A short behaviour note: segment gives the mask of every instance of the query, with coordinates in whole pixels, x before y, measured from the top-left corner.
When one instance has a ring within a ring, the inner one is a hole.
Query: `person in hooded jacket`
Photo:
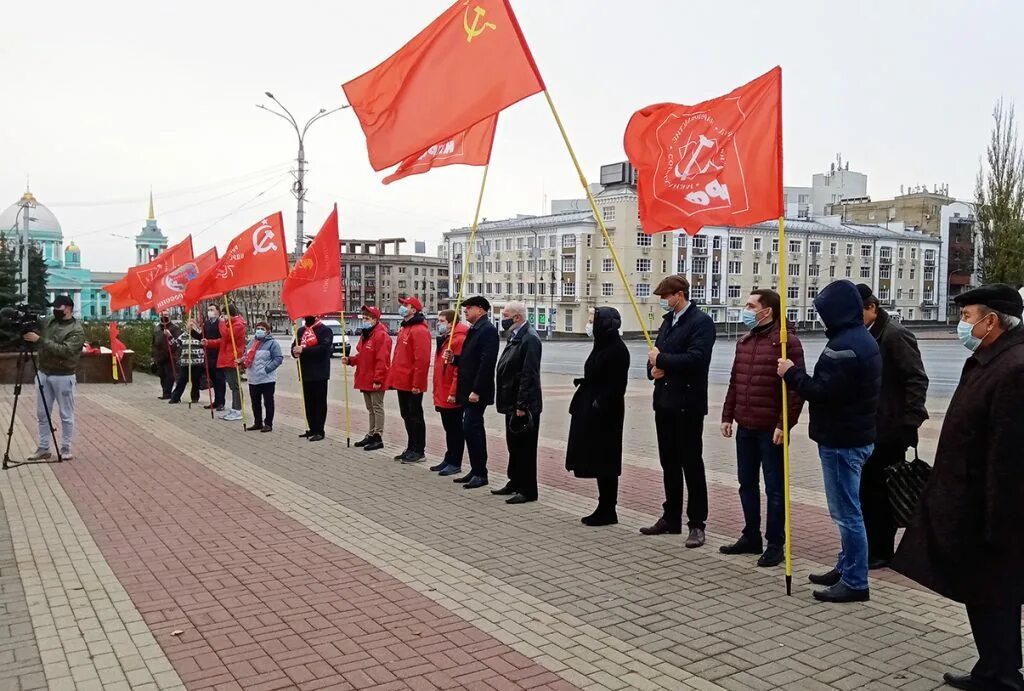
[[[445,310],[438,313],[436,346],[433,375],[433,402],[436,410],[440,415],[446,438],[446,452],[441,462],[429,469],[445,477],[457,474],[461,471],[465,445],[462,422],[463,412],[456,398],[458,382],[458,368],[445,362],[445,354],[449,347],[453,358],[461,354],[469,327],[466,323],[457,321],[457,313],[453,310]]]
[[[622,470],[622,442],[625,408],[624,400],[630,363],[629,352],[619,333],[621,317],[618,311],[611,307],[600,307],[590,311],[586,332],[594,339],[593,348],[584,365],[583,377],[574,380],[576,389],[569,408],[571,418],[566,455],[566,468],[580,478],[596,478],[599,492],[598,506],[593,513],[580,519],[585,526],[602,526],[616,524],[618,480]]]
[[[399,410],[404,421],[408,439],[406,449],[394,459],[406,463],[416,463],[425,460],[426,427],[422,406],[424,392],[427,388],[430,365],[431,333],[422,312],[422,303],[415,295],[399,299],[399,313],[403,320],[397,337],[386,387],[398,391]]]
[[[236,363],[242,354],[246,343],[246,322],[233,304],[228,306],[226,318],[222,318],[218,324],[219,333],[217,339],[204,338],[201,342],[206,348],[215,348],[218,354],[216,367],[231,392],[232,398],[231,409],[220,418],[226,421],[242,420],[242,407],[239,375]]]
[[[362,328],[357,353],[342,358],[343,365],[355,366],[354,387],[363,394],[364,400],[369,416],[369,430],[363,439],[355,443],[355,447],[361,447],[368,452],[384,448],[382,437],[385,421],[384,401],[385,387],[389,371],[392,345],[391,338],[385,325],[380,322],[381,313],[378,307],[363,305],[361,310]]]
[[[882,363],[878,344],[864,325],[862,300],[856,287],[849,280],[839,280],[827,285],[814,300],[815,309],[825,325],[828,340],[812,376],[789,360],[779,359],[777,373],[810,405],[809,437],[818,444],[829,512],[840,533],[841,547],[835,568],[824,574],[811,574],[809,581],[826,588],[812,593],[817,600],[828,602],[869,601],[867,538],[860,501],[860,484],[863,467],[874,447],[882,374]]]
[[[309,429],[299,436],[311,442],[322,441],[325,437],[325,427],[327,412],[327,399],[334,334],[330,328],[322,323],[321,319],[313,315],[304,316],[304,326],[297,330],[296,340],[292,345],[292,357],[298,359],[303,391],[305,413]]]
[[[239,363],[248,374],[249,391],[254,418],[253,424],[245,429],[249,431],[272,432],[273,424],[275,408],[274,396],[277,377],[277,370],[283,362],[283,356],[280,345],[272,335],[268,322],[258,322],[255,326],[253,339]]]

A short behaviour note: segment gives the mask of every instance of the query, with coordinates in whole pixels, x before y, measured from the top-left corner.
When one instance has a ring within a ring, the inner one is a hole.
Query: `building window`
[[[587,273],[591,272],[592,266],[592,259],[588,258],[585,263],[585,269]]]
[[[753,247],[754,251],[762,251],[762,237],[753,237]]]
[[[868,258],[872,257],[872,245],[862,244],[860,247],[860,256],[863,258]]]
[[[792,277],[800,277],[800,271],[801,265],[797,263],[792,263],[788,265],[788,275]]]
[[[593,245],[593,239],[592,234],[588,234],[584,237],[586,237],[586,247],[590,249]],[[604,246],[603,237],[602,235],[601,245]]]
[[[646,258],[636,259],[636,271],[640,273],[649,273],[651,270],[651,260]]]
[[[707,270],[707,258],[694,258],[692,265],[692,269],[693,273],[702,275],[706,274]]]
[[[835,256],[838,254],[838,242],[830,242],[829,251],[830,255]]]
[[[707,250],[707,236],[692,236],[692,248],[695,250]]]
[[[890,292],[890,288],[886,287],[880,288],[878,298],[882,301],[889,301],[891,293]]]
[[[562,284],[562,295],[569,297],[574,297],[576,293],[576,287],[574,283],[569,283],[567,282]]]
[[[720,298],[720,285],[716,283],[712,285],[711,292],[711,299],[717,302]]]
[[[934,273],[935,269],[931,266],[926,266],[924,269],[924,273],[923,277],[925,281],[934,281]]]
[[[821,241],[809,241],[808,245],[808,249],[809,253],[813,256],[820,254],[821,250]]]
[[[573,310],[567,309],[565,310],[564,327],[565,332],[573,332]]]
[[[796,309],[787,309],[787,320],[794,323],[798,321],[799,317],[799,311]]]
[[[576,239],[575,235],[570,234],[562,236],[562,248],[572,248],[576,247]]]
[[[924,251],[924,258],[925,262],[934,262],[935,258],[935,250],[929,249]]]
[[[545,245],[545,236],[537,236],[537,245],[538,249],[543,249]]]
[[[542,282],[538,284],[539,291],[538,289],[538,291],[539,295],[543,295],[542,296],[546,294],[546,284]]]
[[[912,288],[908,290],[908,299],[912,302],[915,298],[915,289]]]
[[[727,294],[729,298],[733,299],[741,297],[741,287],[738,285],[729,285],[727,289]]]
[[[665,275],[668,271],[668,263],[666,260],[662,260],[661,263],[661,273]]]
[[[601,293],[603,297],[609,297],[613,296],[614,292],[614,284],[609,282],[601,284]]]
[[[836,273],[836,266],[832,264],[829,268],[829,278],[833,278],[834,280]]]
[[[518,284],[517,282],[517,295],[521,295],[525,293],[524,287],[524,283],[523,282],[519,282]]]
[[[521,251],[524,247],[525,242],[525,238],[521,237],[517,237],[516,240],[516,249]]]
[[[517,268],[517,272],[522,272],[524,271],[525,263],[523,260],[518,260],[516,264]]]
[[[714,236],[712,242],[712,248],[715,250],[720,250],[722,246],[722,238],[719,236]]]
[[[818,277],[820,274],[820,270],[819,265],[815,264],[810,264],[812,265],[808,265],[808,270],[807,275],[810,277]]]
[[[648,235],[641,231],[638,231],[636,240],[637,246],[644,247],[650,247],[652,244],[652,239],[650,235]]]
[[[791,253],[798,253],[802,251],[802,240],[790,240],[788,246],[788,251]]]
[[[909,277],[910,280],[916,280],[916,269],[912,267],[910,270]]]
[[[904,259],[905,257],[905,247],[901,246],[898,249],[898,258],[900,259]]]
[[[788,286],[787,291],[787,295],[789,300],[795,300],[799,298],[800,294],[800,290],[799,286]]]
[[[719,259],[712,259],[712,274],[716,276],[721,274],[721,263]]]
[[[915,317],[915,310],[912,308],[910,308],[908,314],[908,319],[912,321]]]
[[[742,251],[744,248],[744,240],[743,236],[731,236],[729,239],[729,249],[732,250]]]
[[[742,261],[729,261],[727,265],[728,273],[732,275],[742,274]]]
[[[897,270],[897,278],[902,280],[904,277],[904,269],[900,266]]]
[[[807,299],[812,300],[817,297],[819,290],[817,286],[807,286]]]
[[[534,271],[536,266],[536,262],[532,259],[527,261],[527,270],[530,271]],[[590,260],[588,258],[587,262],[588,266],[588,272],[589,270],[589,264]]]
[[[772,263],[771,266],[771,275],[774,276],[778,276],[778,264],[776,263]]]
[[[879,268],[879,279],[891,279],[891,265],[881,265]]]
[[[771,251],[776,254],[779,250],[779,240],[777,237],[772,239],[772,249]]]
[[[512,250],[512,238],[506,238],[505,241],[505,249],[508,250]]]
[[[850,266],[846,266],[845,269],[845,277],[847,278],[851,278],[852,276],[852,267]]]
[[[903,289],[898,287],[897,292],[897,300],[902,300],[903,298]]]
[[[817,315],[816,310],[812,306],[806,309],[806,322],[812,322],[816,320]]]
[[[513,283],[509,282],[505,284],[506,286],[506,294],[510,294],[511,295],[513,291],[512,288],[512,284]]]
[[[486,282],[486,293],[488,294],[492,294],[493,292],[493,287],[492,283],[488,282],[487,284]],[[498,283],[499,287],[500,289],[500,283],[499,285]]]
[[[610,272],[614,271],[614,262],[610,257],[602,258],[602,272]]]
[[[879,261],[891,261],[892,255],[892,249],[889,247],[880,247],[879,250]]]
[[[853,256],[853,243],[846,243],[846,256]]]
[[[615,220],[616,208],[615,206],[603,206],[602,209],[602,217],[603,221],[608,222]]]
[[[636,285],[635,290],[637,297],[644,298],[649,297],[651,293],[651,288],[650,284],[646,283],[641,283]]]
[[[754,261],[752,264],[752,272],[755,276],[756,275],[760,274],[760,266],[759,262]]]
[[[696,302],[700,302],[704,301],[705,297],[706,290],[704,286],[695,286],[691,288],[691,297],[692,301]]]
[[[871,277],[871,266],[861,266],[860,269],[860,278],[867,279]]]

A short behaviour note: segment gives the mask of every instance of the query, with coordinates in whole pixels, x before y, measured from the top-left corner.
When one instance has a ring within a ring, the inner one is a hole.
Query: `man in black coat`
[[[218,347],[206,347],[205,358],[209,386],[213,389],[213,399],[212,403],[205,405],[204,409],[212,408],[219,412],[224,410],[227,384],[223,371],[217,367],[219,352]],[[207,317],[202,326],[202,331],[198,338],[213,341],[220,339],[220,328],[219,324],[221,316],[220,306],[215,302],[211,302],[207,308]]]
[[[1021,606],[1024,601],[1024,402],[1024,327],[1020,326],[1024,305],[1019,294],[1009,285],[993,284],[963,293],[954,299],[961,309],[958,338],[974,354],[967,359],[942,426],[932,474],[894,558],[892,568],[941,595],[965,604],[979,659],[969,675],[945,674],[946,683],[959,689],[1024,689],[1022,674]]]
[[[542,345],[537,333],[528,322],[526,304],[513,300],[502,309],[502,330],[508,334],[508,341],[497,366],[496,410],[505,415],[506,440],[509,455],[508,466],[508,483],[502,488],[491,492],[495,495],[508,496],[506,504],[519,504],[536,501],[538,497],[537,476],[537,451],[542,399],[540,373]]]
[[[292,347],[292,355],[299,360],[308,430],[299,436],[313,442],[325,439],[325,424],[327,412],[327,400],[332,350],[333,331],[314,316],[305,316],[305,325],[298,330],[296,340]]]
[[[152,353],[153,361],[157,368],[162,390],[159,400],[167,400],[171,398],[174,384],[177,377],[176,365],[178,341],[181,329],[171,321],[168,311],[162,311],[159,316],[159,321],[154,330],[152,344]]]
[[[475,489],[488,484],[486,431],[484,425],[484,414],[487,406],[494,403],[495,389],[495,370],[499,345],[499,335],[490,318],[491,304],[482,296],[472,296],[461,303],[467,321],[470,325],[460,354],[454,357],[450,350],[445,352],[444,359],[458,368],[456,403],[463,407],[463,429],[467,451],[470,459],[471,469],[469,473],[453,480],[468,489]]]
[[[655,343],[648,357],[648,378],[654,381],[653,402],[660,460],[663,470],[666,499],[663,505],[663,514],[653,526],[640,529],[644,535],[681,534],[684,480],[687,490],[687,513],[689,532],[685,545],[689,548],[701,547],[705,542],[705,531],[708,512],[708,496],[702,444],[703,425],[708,409],[708,374],[716,335],[713,319],[689,301],[689,283],[683,276],[673,275],[661,281],[654,291],[661,299],[661,306],[666,312]]]
[[[917,447],[919,428],[928,417],[925,406],[929,382],[915,336],[902,325],[891,319],[867,285],[860,283],[857,287],[863,301],[864,323],[878,344],[882,360],[881,392],[877,417],[877,435],[874,450],[866,462],[862,473],[860,495],[868,543],[868,569],[885,568],[893,558],[896,530],[886,483],[885,468],[905,460],[908,447]]]

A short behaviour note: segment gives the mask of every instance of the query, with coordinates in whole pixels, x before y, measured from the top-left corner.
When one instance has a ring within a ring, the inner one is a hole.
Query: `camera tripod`
[[[23,344],[20,349],[16,366],[16,377],[14,391],[14,398],[11,416],[7,432],[7,438],[2,463],[3,470],[24,465],[56,463],[63,462],[52,419],[50,407],[47,402],[35,358],[35,352],[29,349],[28,344]],[[15,423],[25,370],[27,363],[31,363],[33,378],[38,388],[41,399],[44,405],[46,416],[57,457],[53,459],[16,461],[11,460],[10,453]]]

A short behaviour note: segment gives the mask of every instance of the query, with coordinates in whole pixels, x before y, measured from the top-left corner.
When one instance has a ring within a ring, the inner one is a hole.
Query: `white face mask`
[[[593,337],[593,323],[589,322],[585,324],[585,331],[588,337],[594,338]]]

